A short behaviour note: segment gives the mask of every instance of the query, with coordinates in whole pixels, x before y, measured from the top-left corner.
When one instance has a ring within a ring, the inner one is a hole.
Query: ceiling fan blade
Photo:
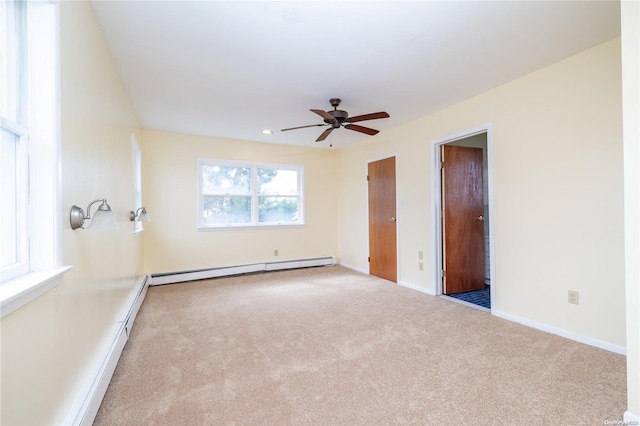
[[[281,129],[281,131],[285,131],[298,129],[312,127],[324,126],[328,124],[324,123],[322,124],[316,124],[301,126],[289,128],[283,129]]]
[[[334,128],[332,127],[331,127],[327,129],[316,139],[316,142],[319,142],[325,140],[328,135],[332,132]]]
[[[385,118],[389,118],[389,114],[385,112],[375,112],[377,113],[373,113],[367,114],[351,117],[345,120],[347,122],[356,122],[368,120],[378,119]]]
[[[379,131],[374,129],[357,125],[352,124],[348,124],[344,126],[347,129],[356,131],[370,135],[375,135],[380,132]]]
[[[323,110],[315,109],[311,109],[309,110],[319,115],[324,119],[330,121],[330,122],[335,120],[335,118],[330,114]]]

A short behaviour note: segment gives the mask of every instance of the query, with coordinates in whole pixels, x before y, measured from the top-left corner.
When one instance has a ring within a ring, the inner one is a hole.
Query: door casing
[[[483,133],[487,134],[487,167],[488,171],[487,180],[487,195],[489,214],[489,244],[490,272],[491,312],[495,312],[495,295],[496,287],[495,272],[494,218],[493,183],[493,156],[492,133],[492,123],[487,123],[479,126],[441,137],[430,142],[430,150],[432,159],[431,172],[431,203],[432,213],[431,230],[434,237],[431,239],[433,252],[435,254],[433,275],[435,282],[434,293],[438,295],[443,295],[443,284],[442,267],[443,263],[442,224],[442,182],[440,169],[441,161],[441,145]]]

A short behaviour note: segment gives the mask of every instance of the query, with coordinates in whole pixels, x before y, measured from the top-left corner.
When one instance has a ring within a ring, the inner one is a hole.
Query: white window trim
[[[139,208],[143,207],[142,200],[142,155],[141,148],[136,137],[132,132],[131,136],[132,144],[133,161],[134,203],[134,213],[137,213]],[[134,237],[140,236],[144,230],[143,223],[134,219],[133,224],[133,233]]]
[[[61,283],[63,274],[72,269],[72,265],[46,271],[32,272],[7,282],[0,286],[0,318],[3,318],[57,286]]]
[[[19,197],[16,207],[16,213],[19,218],[18,233],[18,252],[17,254],[18,262],[1,270],[0,277],[3,281],[13,279],[29,273],[30,267],[29,228],[27,224],[29,221],[29,206],[28,198]],[[16,165],[17,185],[17,193],[28,193],[29,177],[28,130],[16,123],[2,117],[0,120],[0,124],[2,128],[16,136],[19,140],[17,143],[18,161]]]
[[[15,278],[2,282],[0,286],[0,318],[6,316],[59,285],[62,281],[62,277],[73,266],[62,266],[61,200],[60,167],[61,149],[58,117],[60,93],[59,70],[59,5],[54,2],[29,2],[28,25],[30,56],[33,52],[32,48],[47,56],[38,61],[39,67],[29,69],[28,74],[31,95],[36,92],[45,97],[35,102],[29,99],[30,117],[38,117],[36,126],[32,122],[28,130],[29,137],[30,199],[29,211],[48,212],[44,215],[31,215],[30,262],[30,272]],[[41,140],[53,141],[45,146],[38,143]],[[44,66],[48,62],[51,67]],[[46,175],[46,179],[38,178]],[[48,81],[42,80],[43,75]]]
[[[304,171],[304,166],[300,165],[243,161],[224,160],[205,158],[197,158],[197,170],[196,174],[197,178],[197,231],[245,230],[253,229],[294,228],[300,228],[306,226],[305,217]],[[294,170],[298,172],[299,206],[298,204],[300,221],[293,223],[258,222],[258,201],[256,175],[252,171],[252,218],[253,222],[250,224],[228,224],[216,226],[205,225],[203,215],[203,196],[202,165],[211,165],[237,167],[249,167],[253,169],[259,168],[285,170]]]

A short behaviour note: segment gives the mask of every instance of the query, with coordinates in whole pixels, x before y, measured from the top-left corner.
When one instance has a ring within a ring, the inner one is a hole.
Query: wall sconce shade
[[[70,223],[72,230],[78,229],[83,227],[84,221],[91,218],[90,210],[92,205],[98,202],[101,202],[90,224],[86,229],[89,230],[111,230],[118,229],[119,227],[116,220],[115,215],[108,204],[106,199],[97,199],[89,203],[86,213],[78,206],[72,206],[70,213]]]
[[[132,221],[145,222],[150,222],[150,216],[145,207],[141,207],[134,212],[135,211],[130,211],[130,220]]]

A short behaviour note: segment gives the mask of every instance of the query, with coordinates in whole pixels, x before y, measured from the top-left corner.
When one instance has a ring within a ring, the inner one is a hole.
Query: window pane
[[[303,170],[302,166],[267,164],[242,163],[236,161],[199,158],[198,186],[200,191],[198,203],[198,228],[222,228],[232,226],[246,227],[280,225],[304,225],[304,201],[302,197],[302,182]]]
[[[19,139],[16,135],[2,128],[0,155],[0,177],[1,205],[0,236],[1,246],[0,257],[2,261],[1,267],[13,265],[19,261],[19,228],[17,211],[19,206],[17,200],[19,183],[17,174],[18,170],[17,146]]]
[[[209,225],[218,224],[246,224],[251,223],[251,196],[204,196],[204,206],[203,217],[204,223]]]
[[[294,222],[298,221],[298,197],[259,197],[259,222],[277,223]]]
[[[203,176],[203,194],[251,194],[251,167],[229,167],[213,165],[203,165],[202,170]]]
[[[138,209],[142,207],[142,160],[140,147],[134,134],[132,136],[133,158],[134,189],[134,212],[138,213]],[[139,232],[143,230],[142,222],[136,220],[134,222],[134,232]]]
[[[2,95],[2,102],[0,110],[3,117],[24,126],[24,105],[20,105],[21,98],[26,80],[24,67],[26,50],[24,44],[24,36],[26,25],[26,8],[27,2],[0,1],[0,40],[2,44],[0,48],[4,57],[0,62],[1,66],[0,71],[0,91]]]
[[[298,171],[294,170],[258,169],[258,193],[262,195],[298,195]]]

